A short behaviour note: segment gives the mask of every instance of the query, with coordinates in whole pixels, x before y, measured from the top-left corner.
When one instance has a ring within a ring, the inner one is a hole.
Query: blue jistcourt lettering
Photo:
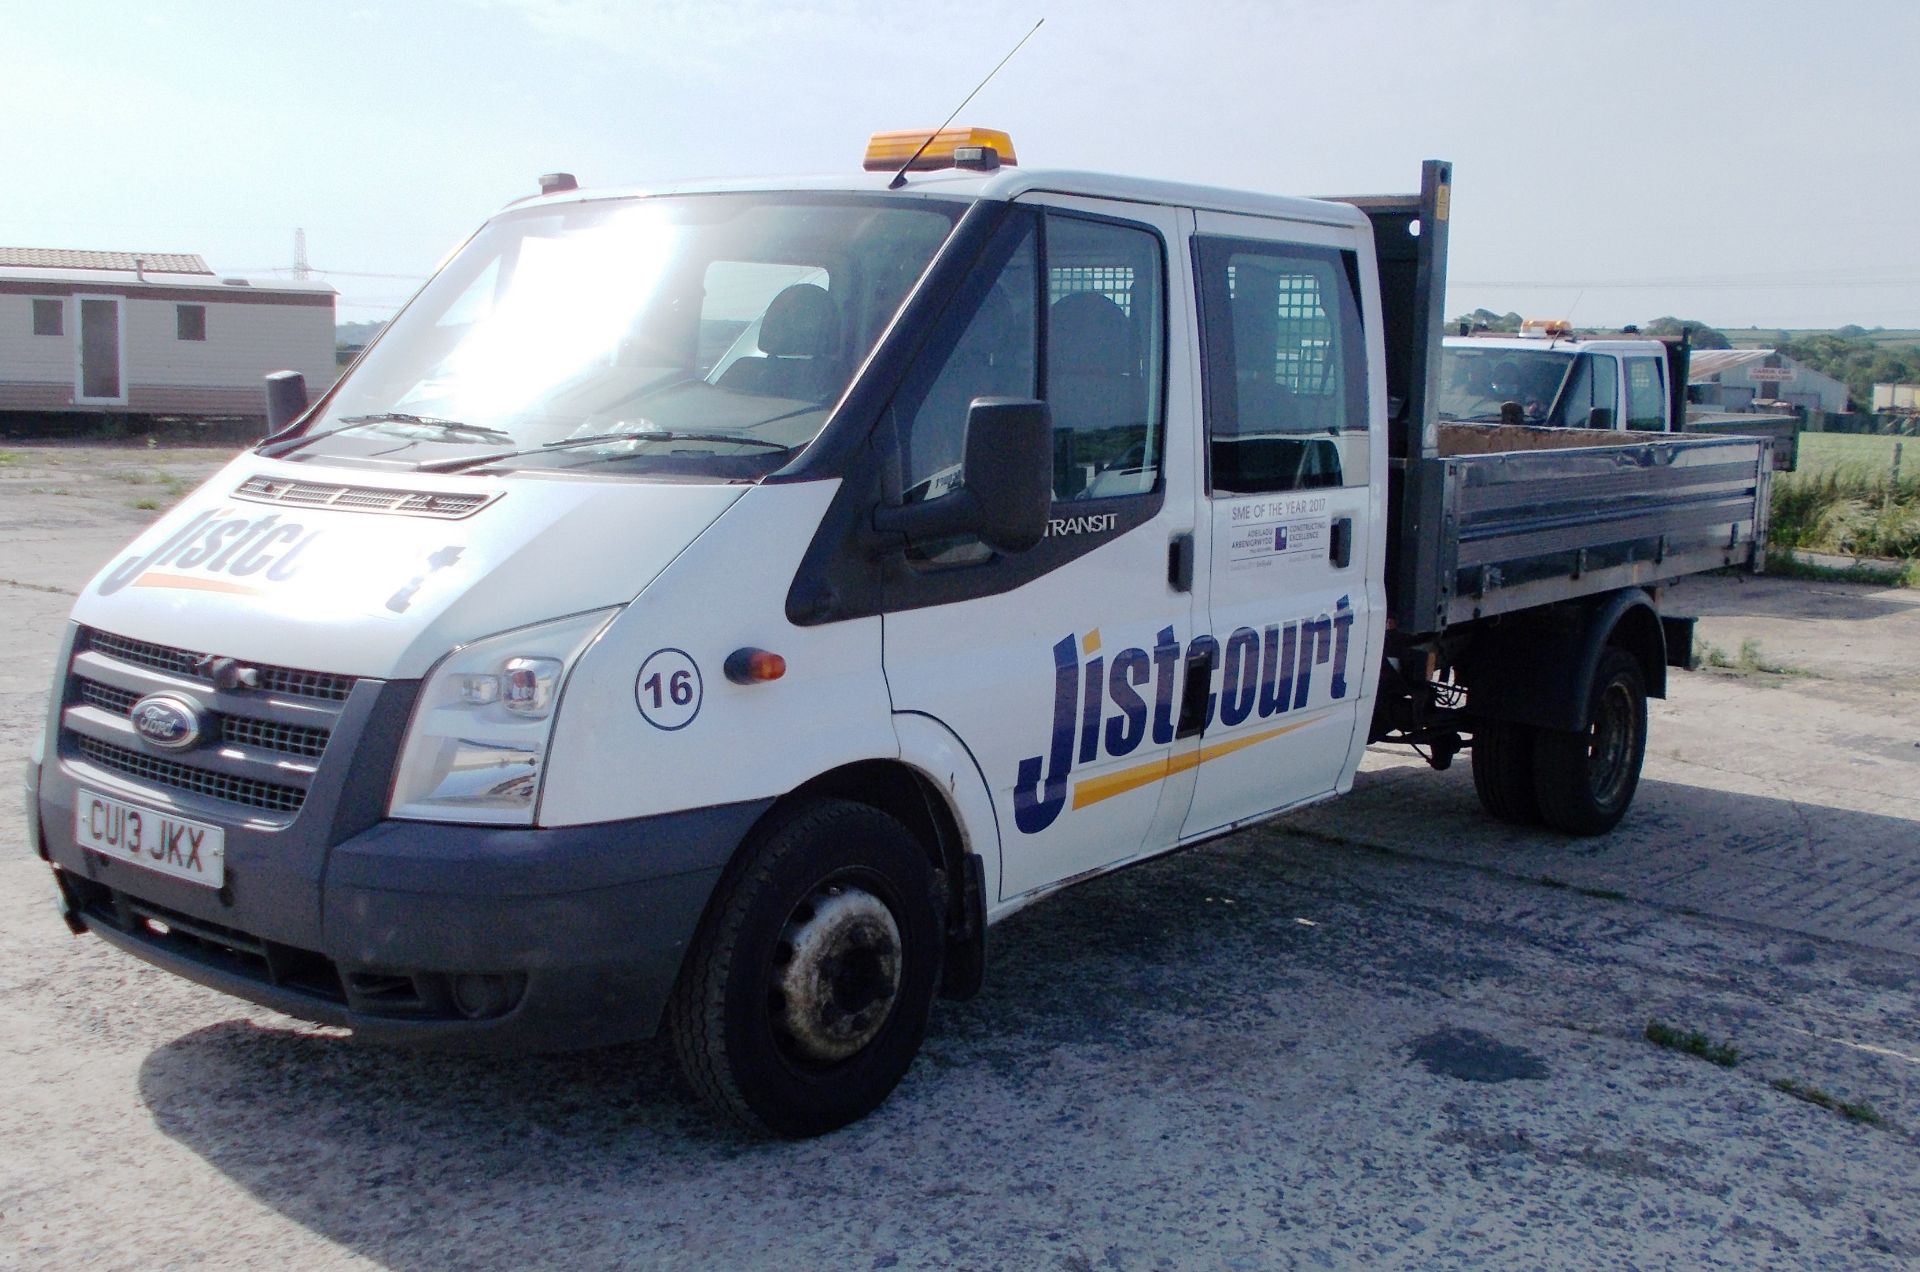
[[[147,554],[125,558],[102,579],[98,589],[99,595],[111,595],[130,585],[150,571],[170,567],[182,570],[197,570],[243,578],[263,572],[266,580],[283,583],[297,571],[299,556],[321,532],[296,523],[282,521],[277,512],[255,519],[223,509],[199,513]]]
[[[1354,613],[1349,596],[1340,597],[1332,611],[1296,620],[1234,630],[1224,641],[1202,632],[1183,645],[1171,626],[1160,630],[1151,649],[1132,647],[1100,654],[1097,635],[1064,637],[1053,645],[1054,685],[1051,734],[1045,753],[1020,760],[1014,791],[1015,822],[1021,833],[1036,834],[1051,826],[1066,806],[1069,777],[1074,766],[1132,754],[1150,734],[1156,747],[1172,743],[1183,668],[1190,659],[1218,664],[1220,679],[1217,691],[1209,674],[1199,715],[1206,728],[1217,718],[1224,728],[1307,708],[1314,694],[1313,668],[1327,666],[1326,702],[1344,700],[1350,691],[1347,670]],[[1142,689],[1152,680],[1151,708]]]
[[[1036,833],[1051,824],[1064,806],[1067,775],[1071,766],[1079,672],[1077,638],[1069,636],[1056,643],[1053,650],[1056,670],[1052,736],[1043,793],[1041,789],[1042,757],[1036,756],[1020,762],[1014,795],[1016,824],[1023,833]]]

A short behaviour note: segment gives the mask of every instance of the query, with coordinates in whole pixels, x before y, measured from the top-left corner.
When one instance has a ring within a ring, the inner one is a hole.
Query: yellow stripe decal
[[[1329,714],[1323,711],[1313,717],[1299,720],[1280,727],[1226,740],[1176,755],[1165,756],[1136,766],[1077,783],[1074,791],[1072,805],[1076,810],[1151,784],[1199,765],[1307,726]]]
[[[216,579],[151,572],[141,574],[133,586],[141,587],[205,591],[246,595],[264,595],[262,589],[242,584]]]

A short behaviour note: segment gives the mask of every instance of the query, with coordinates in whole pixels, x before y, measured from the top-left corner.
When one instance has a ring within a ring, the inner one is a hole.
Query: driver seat
[[[841,387],[839,354],[840,324],[837,306],[825,289],[813,283],[794,283],[775,296],[760,320],[758,344],[763,356],[739,358],[720,376],[716,387],[736,392],[808,402],[822,401]]]

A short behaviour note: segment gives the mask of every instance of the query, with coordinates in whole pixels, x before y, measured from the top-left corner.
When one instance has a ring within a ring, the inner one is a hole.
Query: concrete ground
[[[1583,842],[1498,826],[1479,815],[1465,762],[1446,773],[1376,750],[1349,797],[1071,891],[994,928],[988,989],[971,1003],[940,1005],[923,1055],[893,1099],[866,1122],[809,1144],[751,1142],[715,1124],[685,1096],[657,1044],[531,1060],[477,1060],[377,1051],[194,987],[63,930],[16,817],[0,820],[0,1266],[658,1266],[1102,1268],[1432,1266],[1912,1267],[1920,1252],[1920,595],[1839,585],[1715,576],[1673,589],[1669,609],[1695,613],[1716,668],[1680,675],[1654,710],[1646,775],[1634,812],[1612,836]],[[15,772],[42,709],[70,593],[152,513],[131,505],[213,468],[219,455],[12,447],[0,469],[0,768]],[[1727,1067],[1643,1036],[1652,1021],[1700,1039]]]

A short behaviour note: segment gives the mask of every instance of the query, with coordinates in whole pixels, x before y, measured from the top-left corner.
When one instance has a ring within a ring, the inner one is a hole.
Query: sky
[[[222,275],[288,272],[302,228],[311,265],[338,289],[340,321],[386,318],[479,223],[550,170],[573,171],[587,188],[723,177],[857,171],[869,132],[938,124],[1039,18],[1046,23],[956,121],[1010,131],[1024,166],[1094,170],[1305,196],[1412,190],[1423,157],[1455,163],[1448,314],[1480,307],[1605,326],[1670,314],[1725,327],[1920,326],[1920,100],[1911,75],[1920,43],[1920,0],[1580,0],[1157,0],[726,0],[61,0],[0,0],[0,246],[198,252]]]

